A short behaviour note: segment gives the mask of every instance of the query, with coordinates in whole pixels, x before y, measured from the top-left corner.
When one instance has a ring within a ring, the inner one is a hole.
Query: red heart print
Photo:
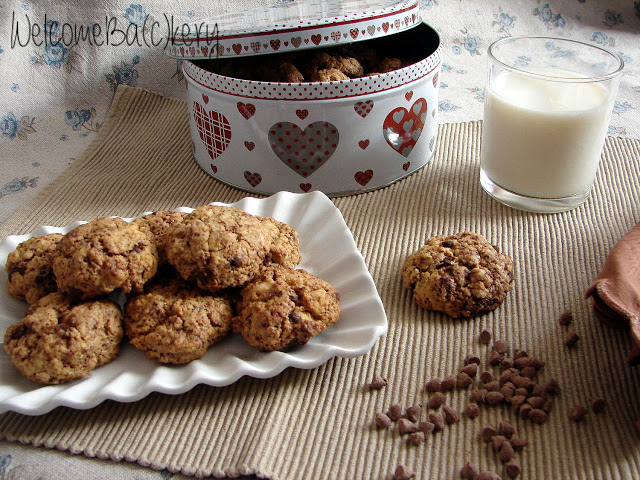
[[[202,46],[201,49],[202,55],[207,58],[209,50],[207,46]]]
[[[258,52],[259,52],[261,48],[261,44],[258,40],[258,42],[251,42],[250,45],[253,51],[257,53]]]
[[[408,170],[410,166],[410,162],[405,162],[407,163],[404,163],[402,167],[404,171],[407,171]]]
[[[247,149],[247,150],[251,151],[255,148],[255,144],[254,142],[246,141],[245,140],[244,144]]]
[[[419,138],[423,130],[426,117],[427,107],[427,101],[423,98],[418,98],[409,111],[402,107],[398,107],[391,111],[386,117],[383,123],[383,133],[388,144],[397,152],[405,157],[408,157]]]
[[[215,164],[210,164],[211,169],[214,174],[216,174],[218,170],[217,166],[213,165]]]
[[[205,104],[208,104],[209,100],[209,97],[207,95],[203,94],[202,93],[202,98]]]
[[[276,51],[280,48],[280,43],[281,43],[279,39],[275,39],[270,41],[271,48]]]
[[[369,146],[370,142],[369,138],[358,142],[359,147],[364,150],[365,149]]]
[[[366,186],[372,178],[373,176],[373,170],[370,169],[363,172],[359,171],[355,173],[354,178],[356,182],[363,186]]]
[[[302,120],[303,120],[308,116],[309,112],[307,109],[300,109],[296,110],[296,115]]]
[[[258,173],[251,172],[247,171],[244,172],[244,177],[247,182],[253,187],[255,187],[259,184],[261,183],[262,178],[260,174]]]
[[[233,51],[237,54],[240,54],[242,50],[242,45],[240,44],[233,44],[232,47]]]
[[[238,102],[237,104],[237,108],[240,113],[244,118],[248,120],[250,118],[255,114],[256,110],[255,106],[253,104],[247,103]]]
[[[292,37],[291,40],[291,44],[296,48],[298,48],[300,45],[302,40],[301,37]]]
[[[351,32],[349,32],[352,38],[355,39],[358,37],[359,33],[359,29],[358,28],[354,28],[349,31]]]
[[[302,183],[298,186],[300,186],[301,190],[305,192],[309,192],[312,187],[313,186],[309,183]]]
[[[389,23],[387,22],[385,22],[382,24],[382,28],[385,33],[387,32],[389,28]]]
[[[311,40],[313,43],[313,44],[317,46],[321,41],[321,36],[320,34],[316,34],[311,36]]]
[[[284,164],[300,175],[305,178],[317,171],[334,153],[339,143],[339,133],[336,127],[329,122],[319,121],[310,124],[303,130],[297,125],[290,122],[278,122],[269,129],[268,137],[272,150]]]
[[[405,97],[407,101],[410,101],[413,95],[413,91],[409,91],[405,93]]]
[[[194,56],[195,54],[195,50],[196,52],[195,46],[194,48],[193,46],[189,48],[189,52],[191,56]]]
[[[355,112],[364,118],[370,113],[374,105],[374,103],[372,100],[368,100],[364,102],[357,102],[354,106],[354,108]]]
[[[208,152],[212,159],[215,159],[225,151],[230,142],[232,133],[230,125],[226,117],[222,114],[212,110],[207,113],[204,107],[197,102],[194,102],[193,112],[200,138],[206,147]]]
[[[339,31],[335,31],[331,33],[331,37],[334,42],[338,42],[339,41],[341,37],[341,33]]]

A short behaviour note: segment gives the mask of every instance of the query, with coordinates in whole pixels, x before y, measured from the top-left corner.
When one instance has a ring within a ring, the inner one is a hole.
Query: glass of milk
[[[619,55],[592,44],[560,38],[544,37],[508,37],[497,41],[488,48],[489,72],[485,97],[480,176],[482,186],[487,193],[504,204],[526,211],[550,213],[573,209],[586,201],[594,183],[624,63]]]

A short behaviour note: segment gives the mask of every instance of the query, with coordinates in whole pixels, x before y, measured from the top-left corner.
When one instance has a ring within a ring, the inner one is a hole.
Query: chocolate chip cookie
[[[208,291],[214,292],[225,288],[242,286],[259,274],[263,269],[275,263],[293,267],[300,262],[300,253],[297,234],[290,226],[271,218],[254,216],[237,208],[224,206],[203,206],[196,209],[181,222],[170,227],[164,237],[164,246],[168,261],[179,273],[185,279]]]
[[[53,257],[53,268],[58,290],[73,296],[86,299],[109,293],[117,289],[125,293],[142,291],[144,284],[155,275],[159,261],[156,247],[145,233],[135,224],[127,222],[119,218],[108,218],[104,217],[79,226],[64,236],[60,241]]]
[[[228,299],[223,296],[204,291],[190,285],[180,278],[174,278],[167,281],[148,285],[146,292],[132,296],[125,305],[125,331],[133,346],[145,352],[146,356],[150,359],[164,363],[183,364],[202,357],[210,346],[224,337],[231,331],[232,308]]]
[[[99,299],[87,301],[77,301],[60,292],[54,292],[42,298],[28,309],[26,316],[20,322],[9,327],[4,336],[4,348],[17,370],[29,380],[43,384],[56,384],[74,381],[91,374],[92,370],[114,359],[117,355],[123,334],[122,325],[122,313],[118,305],[106,299]]]
[[[166,260],[162,240],[167,229],[172,225],[181,222],[186,217],[187,213],[167,210],[160,210],[143,216],[131,222],[138,226],[141,231],[148,235],[152,243],[154,243],[158,252],[159,261],[162,265]]]
[[[63,235],[58,233],[54,233],[41,236],[32,237],[19,244],[14,251],[9,254],[5,268],[8,276],[7,283],[7,290],[14,296],[33,304],[46,295],[53,292],[57,291],[56,281],[52,271],[52,257],[58,243]]]
[[[412,290],[414,299],[418,305],[427,309],[443,312],[454,318],[470,317],[480,312],[496,309],[503,301],[512,287],[513,277],[513,261],[506,255],[501,253],[480,234],[469,232],[463,232],[448,236],[441,235],[430,238],[421,248],[406,259],[402,268],[402,277],[405,288]]]
[[[291,346],[306,344],[310,339],[338,321],[340,311],[339,294],[329,283],[301,269],[297,270],[276,266],[267,270],[247,285],[241,292],[241,298],[236,305],[237,315],[233,320],[233,330],[239,332],[248,343],[262,351],[271,351],[280,350]]]

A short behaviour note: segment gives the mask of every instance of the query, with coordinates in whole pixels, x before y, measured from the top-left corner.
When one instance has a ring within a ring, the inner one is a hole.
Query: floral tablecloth
[[[66,168],[86,147],[100,128],[118,85],[138,86],[179,98],[185,93],[180,61],[168,58],[165,49],[170,32],[184,25],[193,28],[204,18],[261,5],[284,3],[301,0],[215,0],[196,2],[190,0],[131,2],[137,0],[71,0],[55,5],[28,0],[9,0],[0,4],[0,216],[1,223]],[[558,36],[593,42],[618,52],[627,63],[609,131],[612,136],[640,138],[640,0],[520,0],[516,1],[444,0],[420,0],[422,18],[440,33],[444,53],[439,108],[441,124],[482,119],[487,48],[496,39],[506,36],[528,34]],[[113,464],[1,442],[0,447],[0,477],[5,478],[14,470],[17,478],[77,478],[80,470],[89,478],[169,478],[170,473],[147,471],[138,466]],[[73,192],[68,192],[69,200],[73,202]]]

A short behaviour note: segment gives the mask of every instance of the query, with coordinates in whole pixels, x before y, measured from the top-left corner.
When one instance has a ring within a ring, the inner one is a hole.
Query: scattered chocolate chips
[[[442,380],[439,378],[434,378],[429,381],[425,386],[425,390],[429,393],[440,392],[442,389]]]
[[[536,408],[533,408],[529,411],[527,419],[528,418],[533,422],[539,424],[541,424],[547,421],[548,415],[544,410]]]
[[[464,373],[465,374],[471,378],[475,378],[477,374],[478,368],[478,364],[476,363],[469,363],[464,367],[462,368],[460,373]]]
[[[375,416],[375,422],[377,427],[380,428],[386,428],[390,426],[392,422],[390,418],[384,413],[376,413]]]
[[[486,443],[490,442],[493,436],[497,435],[498,433],[496,427],[489,425],[491,426],[484,427],[481,432],[480,435],[481,439]]]
[[[419,424],[419,429],[425,433],[426,436],[426,434],[430,434],[434,432],[435,427],[434,423],[433,423],[429,421],[421,421]]]
[[[444,417],[441,413],[437,412],[439,413],[430,413],[428,416],[428,421],[434,425],[434,427],[433,431],[436,432],[443,430],[445,427],[445,421]]]
[[[488,371],[483,371],[480,375],[480,380],[485,384],[490,382],[493,381],[494,377],[492,373]]]
[[[496,405],[504,402],[504,395],[499,391],[489,391],[486,395],[486,402],[490,405]]]
[[[452,424],[458,422],[460,418],[460,415],[458,411],[447,405],[443,405],[444,418],[447,424]]]
[[[502,435],[503,435],[507,438],[511,438],[511,436],[515,433],[515,429],[508,421],[504,420],[499,423],[498,428],[498,432]]]
[[[397,403],[390,406],[387,415],[392,421],[398,421],[401,417],[403,413],[403,408],[401,404]]]
[[[427,402],[427,407],[431,409],[437,409],[441,407],[445,402],[446,398],[444,394],[440,392],[437,392],[430,396],[428,403]]]
[[[512,446],[509,441],[506,441],[502,444],[499,455],[500,460],[502,463],[506,463],[510,461],[514,458],[515,454],[514,450]]]
[[[425,442],[426,438],[425,433],[422,431],[417,431],[415,432],[410,434],[408,437],[409,442],[413,444],[414,445],[418,445],[424,442]]]
[[[454,375],[447,375],[443,380],[441,384],[441,387],[443,391],[447,391],[452,390],[456,387],[457,383],[457,377]]]
[[[493,346],[495,351],[498,353],[503,355],[508,353],[509,349],[509,345],[507,341],[502,339],[500,339],[495,341]]]
[[[463,371],[459,373],[456,380],[457,386],[459,388],[466,388],[470,386],[473,382],[472,377],[467,373]],[[475,364],[471,364],[474,365],[475,367]]]
[[[372,380],[368,385],[370,389],[380,389],[386,386],[387,386],[388,382],[387,379],[379,374],[375,374]]]
[[[570,410],[568,416],[570,420],[577,422],[583,420],[585,416],[587,413],[587,409],[582,405],[574,405]]]
[[[420,416],[421,409],[421,405],[417,404],[407,408],[405,413],[408,419],[413,422],[417,422]]]
[[[465,357],[464,362],[465,366],[472,364],[474,364],[479,365],[481,362],[479,356],[475,354],[470,354]]]
[[[471,403],[467,404],[463,411],[463,415],[471,419],[474,419],[478,417],[480,412],[478,404],[474,403]]]
[[[523,449],[527,445],[527,441],[514,432],[509,439],[512,446],[515,451],[519,451]]]

